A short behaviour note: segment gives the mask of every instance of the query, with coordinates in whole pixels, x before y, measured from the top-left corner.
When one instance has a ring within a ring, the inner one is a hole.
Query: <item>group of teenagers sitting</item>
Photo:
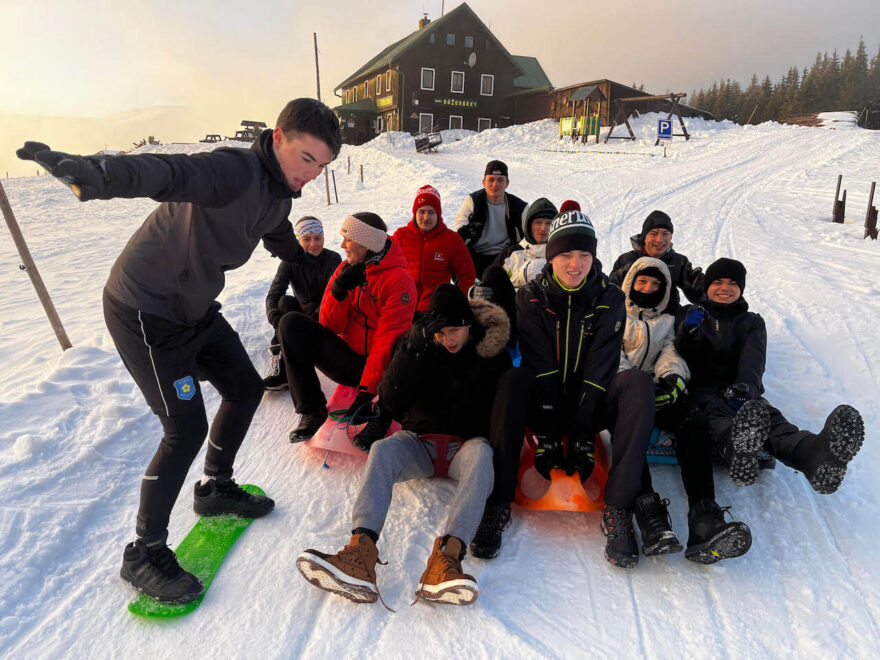
[[[475,602],[479,586],[460,564],[467,553],[486,559],[499,555],[516,490],[524,437],[530,431],[537,441],[533,468],[548,481],[557,468],[586,481],[592,473],[598,433],[607,428],[612,439],[601,527],[606,539],[604,557],[615,566],[633,569],[639,561],[638,526],[645,556],[679,552],[702,565],[744,555],[752,544],[748,525],[724,518],[728,510],[715,501],[713,462],[723,461],[733,482],[742,487],[756,483],[762,451],[803,474],[817,493],[835,493],[864,438],[860,413],[846,404],[833,409],[819,434],[797,429],[762,396],[767,336],[764,322],[745,302],[746,268],[739,261],[721,257],[703,272],[672,247],[673,222],[664,211],[652,211],[607,276],[598,260],[595,226],[574,200],[558,208],[545,197],[528,204],[506,192],[509,171],[502,161],[488,163],[482,188],[466,198],[451,230],[444,223],[439,192],[430,185],[418,189],[410,222],[389,237],[385,223],[373,212],[347,216],[340,228],[345,259],[325,248],[322,223],[309,215],[295,223],[296,234],[308,256],[297,264],[282,262],[266,299],[267,317],[274,328],[267,390],[288,388],[300,418],[290,442],[308,441],[326,421],[329,411],[316,371],[359,392],[343,417],[363,426],[352,442],[369,456],[359,493],[353,505],[350,542],[334,555],[309,548],[297,557],[297,568],[310,583],[359,603],[380,600],[376,579],[377,545],[390,506],[394,483],[440,475],[459,482],[443,534],[436,538],[415,598],[462,605]],[[672,529],[668,502],[653,489],[646,453],[654,427],[672,433],[688,506],[688,539],[684,547]],[[393,419],[403,429],[387,435]]]

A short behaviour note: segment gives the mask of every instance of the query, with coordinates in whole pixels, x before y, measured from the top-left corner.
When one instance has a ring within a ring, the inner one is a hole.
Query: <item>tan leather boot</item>
[[[296,561],[297,568],[305,579],[317,587],[344,597],[358,603],[371,603],[381,598],[376,582],[376,564],[381,563],[375,543],[365,534],[359,534],[351,537],[350,543],[334,555],[310,549],[300,554]]]
[[[461,560],[465,554],[462,542],[456,537],[448,536],[435,539],[433,551],[428,560],[427,567],[421,577],[414,603],[421,599],[458,605],[469,605],[478,598],[478,587],[474,576],[462,573]]]

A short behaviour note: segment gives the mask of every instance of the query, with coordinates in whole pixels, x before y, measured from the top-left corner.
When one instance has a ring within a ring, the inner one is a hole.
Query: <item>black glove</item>
[[[660,379],[655,385],[655,409],[659,410],[664,407],[675,404],[680,396],[686,392],[686,385],[683,379],[678,374],[670,374]]]
[[[728,407],[735,413],[739,410],[742,406],[750,397],[749,395],[750,389],[748,385],[744,383],[738,383],[728,387],[725,391],[723,396]]]
[[[566,471],[569,476],[578,472],[582,484],[589,478],[593,470],[595,463],[594,459],[595,439],[595,434],[588,433],[584,436],[577,435],[573,435],[569,438],[568,453],[566,464]]]
[[[358,387],[358,393],[355,399],[347,410],[343,413],[343,417],[351,420],[351,423],[358,424],[354,417],[358,417],[363,422],[364,418],[371,417],[374,413],[372,401],[375,395],[366,390],[364,386]]]
[[[536,471],[547,480],[551,480],[551,469],[565,467],[565,459],[563,441],[557,437],[537,436],[538,445],[535,453],[534,464]]]
[[[49,173],[69,186],[78,199],[82,201],[87,201],[101,196],[108,182],[106,167],[103,157],[86,157],[54,151],[47,145],[41,142],[27,141],[24,146],[16,151],[16,155],[23,160],[32,160],[43,166]]]
[[[338,301],[343,301],[349,292],[361,285],[366,283],[366,266],[362,261],[352,266],[347,261],[337,276],[334,280],[331,286],[331,295]]]
[[[434,312],[428,312],[414,322],[407,338],[406,346],[408,350],[414,353],[419,353],[425,350],[433,340],[433,335],[445,326],[447,320],[442,316]]]
[[[482,232],[480,227],[473,223],[469,222],[457,230],[457,232],[465,243],[472,242],[479,238]]]
[[[273,328],[277,329],[279,323],[283,315],[277,308],[270,311],[267,315],[268,321]]]
[[[392,420],[391,413],[383,409],[380,402],[377,406],[378,412],[377,416],[366,424],[360,432],[356,434],[352,440],[353,446],[362,451],[368,453],[375,442],[386,437],[389,428]]]

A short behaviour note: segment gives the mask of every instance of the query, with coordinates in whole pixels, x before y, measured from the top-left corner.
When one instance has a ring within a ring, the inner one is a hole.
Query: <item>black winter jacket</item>
[[[341,261],[341,256],[336,252],[325,248],[316,257],[305,251],[299,264],[282,260],[278,267],[275,277],[270,287],[265,301],[267,317],[274,328],[280,319],[281,313],[278,307],[281,298],[286,294],[288,286],[292,287],[296,299],[307,316],[318,321],[321,302],[329,279]]]
[[[477,437],[488,438],[492,405],[499,378],[511,365],[511,359],[505,348],[509,335],[508,315],[499,307],[482,299],[469,300],[477,320],[471,331],[472,339],[454,355],[433,341],[424,352],[414,353],[407,346],[408,332],[400,338],[390,365],[384,373],[378,389],[381,403],[405,429],[419,434],[434,433],[450,434],[466,439]]]
[[[677,252],[671,247],[664,255],[658,258],[667,265],[673,284],[666,313],[674,314],[681,308],[681,302],[678,290],[680,288],[690,302],[698,302],[702,297],[702,272],[695,272],[687,257]],[[612,283],[621,286],[629,270],[636,260],[647,255],[643,250],[644,240],[641,234],[636,234],[630,238],[634,249],[619,256],[613,265],[609,278]]]
[[[767,337],[765,323],[759,315],[748,311],[748,303],[742,298],[731,304],[720,304],[709,301],[704,297],[700,305],[707,313],[700,326],[693,332],[683,328],[683,319],[694,306],[689,304],[677,314],[677,329],[675,347],[691,369],[690,390],[705,388],[722,392],[731,384],[744,383],[749,386],[749,398],[759,398],[764,392],[762,377],[765,369]]]
[[[250,150],[229,147],[192,155],[164,155],[146,154],[105,158],[107,186],[101,199],[149,197],[162,203],[148,217],[132,237],[114,264],[105,291],[125,305],[184,325],[194,325],[206,315],[225,284],[225,272],[243,266],[261,239],[269,252],[287,261],[298,262],[305,252],[296,240],[288,218],[292,198],[301,195],[289,188],[272,149],[272,130],[265,130]]]
[[[566,291],[553,279],[552,264],[548,263],[540,275],[517,292],[517,328],[523,366],[536,373],[540,404],[545,413],[542,421],[547,427],[546,432],[556,434],[568,429],[579,428],[581,432],[589,434],[601,430],[602,423],[600,417],[606,390],[618,369],[626,318],[625,297],[619,288],[612,285],[594,262],[585,284],[578,291]],[[575,419],[560,419],[560,415],[570,415],[574,408]]]

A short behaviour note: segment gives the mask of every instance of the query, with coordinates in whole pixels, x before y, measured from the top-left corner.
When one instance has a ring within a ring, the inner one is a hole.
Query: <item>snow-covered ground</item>
[[[837,130],[843,130],[858,129],[858,113],[854,111],[841,111],[839,112],[826,112],[820,113],[816,116],[821,122],[821,127],[825,128],[829,128]]]
[[[417,187],[430,182],[440,190],[448,223],[467,193],[479,187],[486,161],[501,158],[510,165],[511,192],[523,198],[577,199],[598,228],[599,256],[607,268],[628,245],[647,213],[658,207],[674,218],[676,248],[704,267],[721,255],[741,259],[749,270],[745,296],[768,326],[767,396],[796,424],[817,430],[836,403],[850,402],[865,416],[867,440],[837,495],[817,496],[802,476],[782,466],[741,490],[717,472],[718,500],[753,528],[754,544],[747,556],[706,568],[677,555],[644,559],[633,572],[614,568],[604,561],[597,514],[515,512],[498,559],[464,562],[480,583],[481,597],[470,609],[408,604],[452,496],[452,482],[432,481],[398,486],[380,548],[379,586],[394,615],[377,605],[359,606],[316,590],[297,574],[293,559],[306,547],[336,551],[348,538],[350,509],[364,461],[334,454],[323,470],[324,455],[286,441],[297,419],[287,394],[266,394],[238,460],[238,480],[260,484],[278,503],[274,514],[256,522],[234,548],[200,608],[184,619],[158,623],[134,618],[125,610],[132,593],[117,578],[123,546],[133,535],[140,479],[162,433],[115,352],[101,318],[101,289],[113,260],[155,203],[147,200],[78,203],[65,187],[48,176],[4,180],[9,198],[74,346],[62,355],[6,232],[0,232],[0,494],[0,655],[7,657],[441,657],[579,657],[602,652],[619,657],[878,657],[880,651],[880,577],[878,516],[880,451],[879,243],[863,241],[861,224],[836,225],[829,222],[837,173],[843,173],[853,215],[861,218],[871,181],[880,178],[880,132],[823,130],[770,124],[749,127],[687,119],[691,139],[653,148],[656,114],[635,121],[638,142],[570,147],[557,141],[553,121],[488,131],[442,146],[437,154],[417,155],[405,140],[391,145],[384,136],[363,147],[345,147],[335,166],[340,204],[327,207],[323,181],[312,182],[294,207],[294,218],[310,212],[325,220],[329,247],[339,249],[341,220],[352,211],[375,210],[394,228],[407,222]],[[269,335],[262,302],[277,263],[260,247],[246,267],[228,273],[223,308],[260,371],[266,366]],[[686,504],[676,467],[655,467],[655,485],[671,502],[673,527],[686,538]],[[175,546],[195,521],[188,486],[171,518],[170,541]],[[203,145],[151,147],[152,151],[179,152],[213,148]],[[209,409],[216,410],[217,397],[206,387]]]

